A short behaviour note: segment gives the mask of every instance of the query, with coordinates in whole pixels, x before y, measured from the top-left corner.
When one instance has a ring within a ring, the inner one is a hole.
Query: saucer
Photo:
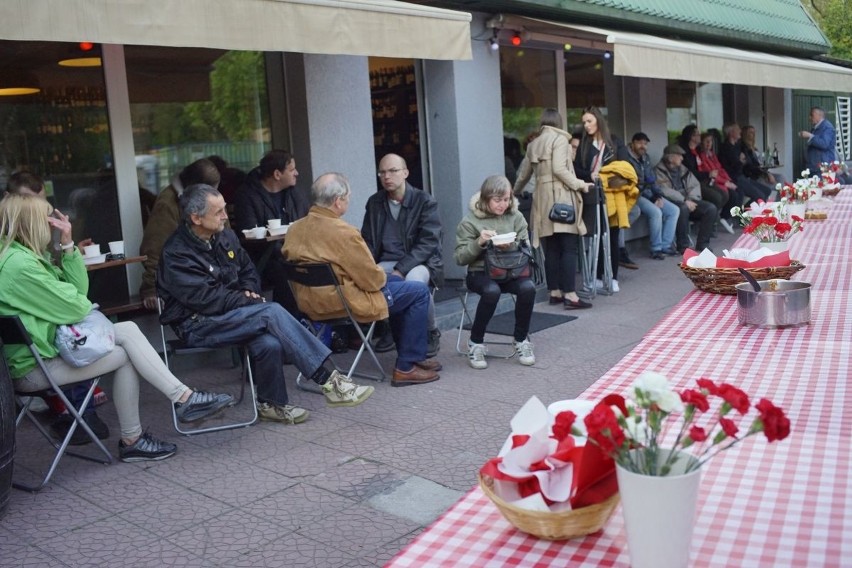
[[[98,254],[100,255],[84,256],[83,259],[85,265],[93,265],[103,263],[106,261],[107,254]]]

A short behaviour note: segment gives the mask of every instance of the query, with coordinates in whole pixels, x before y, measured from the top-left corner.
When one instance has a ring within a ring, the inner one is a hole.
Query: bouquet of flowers
[[[790,202],[804,202],[817,193],[817,190],[825,187],[820,175],[811,176],[810,170],[806,169],[801,172],[801,178],[792,183],[788,182],[784,183],[777,183],[776,188],[780,197]]]
[[[761,200],[752,203],[750,208],[733,207],[730,212],[732,216],[736,218],[743,227],[743,232],[752,235],[761,242],[782,242],[787,240],[795,234],[803,230],[804,220],[801,216],[787,214],[786,199],[781,200],[783,201],[766,203]]]
[[[820,164],[821,176],[827,183],[832,184],[837,181],[837,175],[843,171],[843,166],[838,160],[833,162],[823,162]]]
[[[747,438],[762,432],[769,443],[785,439],[790,434],[790,422],[783,410],[764,397],[753,405],[747,394],[735,386],[725,383],[717,384],[709,379],[701,378],[696,381],[698,387],[677,392],[672,389],[666,377],[654,372],[646,371],[640,375],[632,385],[633,400],[627,400],[619,395],[608,395],[582,419],[589,441],[600,448],[623,468],[643,475],[666,476],[677,459],[679,451],[689,449],[694,459],[687,465],[685,472],[696,470],[714,456],[732,447]],[[680,423],[673,440],[664,447],[663,442],[671,439],[667,421],[679,417]],[[753,414],[748,428],[743,431],[738,422],[746,419],[749,414]],[[573,416],[563,417],[561,413],[557,418],[563,425],[578,419]],[[581,429],[574,427],[574,433],[581,433]]]

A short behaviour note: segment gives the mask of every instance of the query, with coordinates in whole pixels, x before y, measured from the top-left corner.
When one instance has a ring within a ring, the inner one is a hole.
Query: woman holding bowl
[[[481,295],[471,329],[468,345],[469,365],[475,369],[484,369],[488,367],[486,359],[487,350],[484,341],[486,328],[496,309],[501,293],[510,293],[516,295],[514,337],[514,348],[522,365],[535,365],[535,356],[528,335],[536,291],[535,283],[529,278],[512,279],[498,283],[491,279],[485,269],[485,253],[488,246],[511,248],[528,239],[527,223],[518,208],[518,203],[512,194],[512,186],[504,175],[492,175],[484,181],[479,192],[472,197],[469,204],[470,211],[457,226],[454,259],[459,266],[467,266],[466,286],[468,290]],[[493,245],[489,242],[493,237],[515,232],[515,241],[505,244]]]

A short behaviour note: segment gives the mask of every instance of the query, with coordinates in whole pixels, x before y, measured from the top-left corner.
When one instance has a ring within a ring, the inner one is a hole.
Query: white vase
[[[700,468],[685,474],[683,472],[694,459],[693,455],[683,452],[676,452],[680,457],[667,476],[653,476],[633,473],[617,465],[617,477],[627,537],[631,568],[687,568],[689,564],[689,554],[700,480]],[[661,460],[668,456],[670,450],[662,450]]]
[[[767,248],[775,252],[780,252],[784,251],[789,250],[789,241],[767,242],[762,241],[758,244],[763,248]]]

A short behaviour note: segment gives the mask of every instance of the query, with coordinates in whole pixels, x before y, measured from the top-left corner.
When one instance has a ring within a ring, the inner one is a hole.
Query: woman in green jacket
[[[87,298],[88,278],[82,255],[73,245],[69,219],[46,201],[35,196],[7,195],[0,203],[0,315],[18,315],[51,374],[60,386],[115,372],[113,396],[121,428],[119,452],[122,461],[162,460],[171,456],[177,451],[175,445],[155,438],[141,428],[138,409],[139,381],[140,376],[166,395],[176,406],[178,418],[183,421],[200,420],[222,409],[232,401],[232,396],[193,391],[179,381],[167,368],[134,322],[123,322],[115,325],[115,348],[104,357],[85,367],[73,367],[60,358],[54,343],[57,325],[80,322],[93,307]],[[27,347],[23,345],[4,345],[3,349],[17,392],[35,392],[49,388],[49,383]],[[51,228],[58,229],[63,256],[61,267],[51,265],[47,251],[51,238]]]
[[[515,312],[514,347],[522,365],[533,365],[535,361],[532,345],[528,338],[529,327],[536,294],[535,283],[529,278],[521,278],[498,283],[492,280],[485,271],[484,259],[489,240],[495,235],[516,232],[516,242],[509,247],[528,240],[527,222],[518,208],[517,200],[512,196],[512,186],[504,175],[492,175],[485,180],[480,190],[470,201],[470,212],[459,224],[456,231],[455,261],[458,265],[467,266],[466,287],[471,291],[481,295],[471,329],[468,348],[469,363],[473,369],[487,369],[484,337],[487,325],[494,313],[501,293],[516,294]]]

